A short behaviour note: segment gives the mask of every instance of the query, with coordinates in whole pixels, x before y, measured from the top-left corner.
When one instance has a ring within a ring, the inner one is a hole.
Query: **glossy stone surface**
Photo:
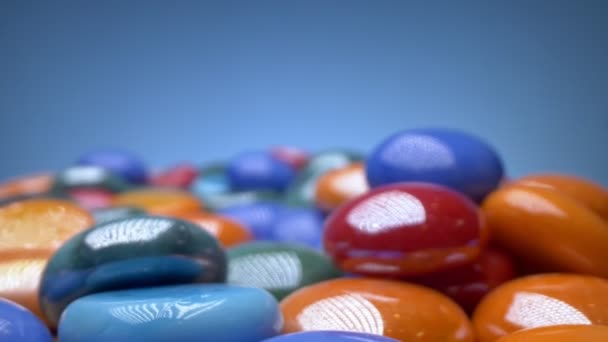
[[[74,166],[60,172],[56,176],[52,186],[51,192],[57,194],[66,194],[72,189],[87,188],[100,189],[115,193],[126,191],[132,186],[124,180],[110,172],[111,171],[98,166]]]
[[[601,185],[586,179],[571,175],[551,173],[529,175],[514,181],[517,185],[521,185],[551,189],[573,198],[579,201],[603,218],[604,220],[608,220],[608,190]]]
[[[495,341],[500,337],[522,329],[564,324],[593,324],[608,325],[608,281],[604,279],[588,276],[569,274],[541,274],[513,280],[504,284],[493,291],[482,300],[474,314],[473,320],[478,342],[486,342]]]
[[[465,313],[451,300],[438,292],[419,286],[402,282],[363,278],[355,279],[342,278],[327,281],[306,287],[290,295],[281,301],[281,308],[285,321],[284,333],[303,331],[324,330],[341,330],[381,335],[403,341],[438,342],[473,341],[473,333],[471,325]]]
[[[346,151],[326,151],[312,156],[306,165],[298,174],[294,181],[289,187],[286,196],[288,204],[297,205],[310,206],[314,205],[314,198],[316,186],[319,178],[325,173],[331,170],[341,168],[347,166],[356,161],[360,161],[362,157],[357,153]]]
[[[219,163],[208,165],[200,169],[197,177],[191,187],[193,192],[198,196],[204,199],[206,196],[211,195],[227,193],[231,191],[230,181],[224,165]]]
[[[0,183],[0,200],[5,199],[22,196],[41,194],[48,192],[52,184],[54,177],[51,173],[43,173],[41,174],[35,174],[16,178]]]
[[[56,324],[64,308],[71,302],[80,297],[93,293],[111,290],[170,284],[208,282],[224,282],[226,272],[226,256],[215,238],[195,224],[180,220],[153,216],[139,216],[100,224],[71,238],[53,255],[44,271],[40,291],[40,305],[44,313],[52,325]]]
[[[552,326],[526,330],[515,332],[496,341],[498,342],[603,342],[608,341],[608,326],[592,325],[562,325],[558,326]]]
[[[203,203],[196,197],[190,193],[182,190],[167,188],[142,188],[121,193],[114,198],[113,205],[118,206],[128,206],[140,208],[153,215],[172,215],[190,211],[195,211],[199,210],[203,207]]]
[[[317,184],[314,197],[317,207],[329,212],[347,201],[363,194],[369,190],[367,182],[363,163],[355,163],[342,168],[329,171],[320,177]]]
[[[53,341],[52,336],[47,328],[39,319],[26,309],[19,305],[4,299],[0,299],[0,342],[49,342]]]
[[[152,176],[149,181],[149,185],[160,187],[172,187],[186,189],[190,187],[197,177],[199,172],[195,166],[189,163],[181,163],[183,164],[176,165],[170,168]]]
[[[113,202],[114,194],[108,191],[101,189],[76,188],[68,191],[69,197],[76,202],[80,206],[85,209],[90,210],[100,208],[105,208],[110,206]]]
[[[146,182],[147,174],[146,166],[140,158],[134,154],[125,150],[111,149],[105,149],[103,150],[92,151],[80,157],[77,162],[78,165],[83,165],[98,166],[108,170],[133,184],[142,184]]]
[[[475,201],[479,201],[496,188],[503,177],[503,168],[501,160],[495,150],[485,142],[479,138],[463,132],[445,129],[432,128],[402,131],[387,138],[377,146],[369,156],[366,162],[367,179],[372,187],[399,182],[416,181],[435,183],[455,189],[467,195]]]
[[[495,248],[490,248],[482,251],[481,256],[471,264],[466,265],[416,278],[407,279],[438,290],[448,296],[456,302],[468,313],[472,313],[475,308],[482,298],[495,288],[515,277],[516,273],[514,262],[509,255]]]
[[[99,224],[118,219],[122,219],[134,216],[144,215],[145,211],[141,209],[133,207],[121,206],[123,207],[113,207],[96,209],[91,211],[96,223]]]
[[[270,239],[275,241],[286,242],[304,245],[321,250],[322,244],[322,239],[324,219],[323,214],[314,208],[286,208],[280,212],[272,226],[272,230]]]
[[[88,212],[69,201],[53,199],[31,199],[10,204],[0,208],[0,256],[6,253],[21,253],[26,254],[32,250],[45,251],[47,255],[51,254],[65,241],[77,233],[92,226],[93,218]]]
[[[305,166],[308,161],[310,157],[309,153],[299,148],[291,146],[276,146],[270,149],[271,156],[289,165],[295,170],[299,170]]]
[[[135,289],[101,293],[83,297],[69,305],[61,319],[58,332],[60,342],[72,342],[145,341],[149,342],[162,341],[196,342],[201,341],[244,342],[256,342],[277,335],[280,331],[282,323],[281,316],[276,300],[264,290],[253,288],[217,284],[185,285]]]
[[[256,240],[273,240],[274,226],[277,219],[286,208],[285,206],[277,203],[267,202],[254,202],[256,203],[244,204],[228,207],[217,212],[220,214],[226,216],[235,220],[248,228]]]
[[[294,178],[295,174],[294,170],[288,165],[282,161],[273,157],[270,153],[263,151],[251,151],[242,153],[231,160],[227,168],[228,175],[233,189],[237,191],[258,190],[267,190],[280,192],[284,191]]]
[[[242,244],[252,240],[253,236],[248,229],[236,221],[227,217],[221,215],[209,213],[201,211],[196,211],[175,215],[176,218],[179,218],[196,224],[207,231],[219,241],[223,247],[230,247]]]
[[[0,259],[0,298],[4,298],[12,301],[26,308],[40,318],[44,319],[38,303],[38,290],[43,270],[48,260],[48,253],[43,251],[31,250],[26,253],[22,252],[17,252],[9,254],[4,253]]]
[[[227,208],[261,202],[282,202],[283,198],[282,194],[272,191],[240,191],[238,192],[233,192],[214,194],[210,194],[201,197],[207,209],[214,211],[221,211]]]
[[[334,266],[328,257],[310,248],[290,244],[260,241],[245,244],[228,250],[228,283],[232,284],[252,286],[263,288],[271,293],[279,300],[302,287],[341,276],[341,272]]]
[[[306,332],[296,333],[278,336],[273,338],[262,341],[263,342],[339,342],[398,342],[397,340],[378,335],[357,333],[342,331],[310,331]]]
[[[353,273],[384,276],[410,276],[426,274],[466,264],[472,263],[479,255],[482,248],[482,235],[480,218],[476,205],[464,195],[442,186],[424,183],[399,183],[376,188],[338,208],[325,222],[324,247],[341,269]]]
[[[495,243],[503,247],[512,255],[540,271],[574,272],[608,277],[608,222],[577,200],[558,191],[537,187],[516,185],[507,186],[491,194],[484,202],[482,209],[489,232]]]

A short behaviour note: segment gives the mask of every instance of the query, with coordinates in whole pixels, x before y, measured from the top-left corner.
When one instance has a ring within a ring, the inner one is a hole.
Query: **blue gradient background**
[[[125,146],[141,154],[155,168],[188,159],[197,163],[230,157],[240,151],[284,142],[316,151],[329,147],[352,147],[366,152],[385,137],[399,129],[438,125],[460,128],[484,137],[500,151],[511,177],[537,171],[553,170],[579,174],[608,185],[608,1],[162,1],[40,1],[0,0],[0,179],[24,173],[59,169],[73,162],[81,153],[99,146]]]

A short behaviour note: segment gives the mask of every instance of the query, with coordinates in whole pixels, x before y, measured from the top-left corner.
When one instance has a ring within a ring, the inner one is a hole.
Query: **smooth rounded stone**
[[[339,330],[381,335],[403,341],[446,342],[473,342],[474,338],[471,322],[458,305],[442,294],[429,288],[403,282],[366,278],[339,278],[322,282],[302,288],[283,299],[280,304],[284,319],[284,334],[304,331]]]
[[[493,148],[480,138],[467,133],[449,129],[429,128],[402,131],[389,137],[379,144],[369,156],[366,162],[366,168],[367,178],[370,186],[375,187],[392,183],[417,181],[434,183],[450,187],[467,195],[475,201],[481,201],[487,194],[496,189],[503,177],[503,167],[500,157]]]
[[[424,275],[472,263],[476,260],[487,243],[486,230],[482,229],[482,218],[476,205],[467,196],[443,186],[426,183],[397,183],[376,188],[348,202],[334,211],[325,221],[324,238],[324,248],[343,271],[372,276],[402,277]]]
[[[299,148],[291,146],[275,146],[270,149],[270,153],[274,158],[278,159],[291,166],[295,170],[299,170],[305,166],[308,161],[310,157],[308,152]]]
[[[220,211],[226,208],[260,202],[279,202],[283,201],[283,195],[273,191],[241,191],[239,192],[233,192],[213,194],[209,194],[205,196],[200,196],[206,208],[212,211]]]
[[[486,227],[493,242],[502,247],[527,268],[536,273],[555,272],[567,272],[587,274],[608,278],[608,222],[581,201],[562,192],[548,188],[528,185],[515,182],[496,191],[488,196],[481,207]]]
[[[341,276],[341,271],[336,268],[328,257],[310,248],[291,244],[259,241],[241,245],[228,250],[228,283],[238,285],[245,285],[258,287],[267,290],[279,300],[305,286]]]
[[[40,309],[38,301],[38,290],[43,270],[49,257],[47,252],[35,250],[25,252],[4,253],[0,259],[0,297],[14,302],[28,309],[35,315],[41,319],[45,319]]]
[[[147,172],[146,167],[139,157],[132,153],[124,150],[114,149],[104,149],[102,150],[92,151],[80,157],[77,162],[77,165],[82,165],[97,166],[106,169],[132,184],[142,184],[146,182],[147,178]]]
[[[149,180],[150,185],[158,187],[171,187],[185,189],[189,189],[190,187],[197,177],[199,172],[196,167],[188,163],[181,163],[183,164],[176,165],[170,168],[152,176]]]
[[[491,342],[520,330],[556,325],[575,324],[592,325],[590,324],[605,325],[608,321],[608,280],[596,277],[573,274],[540,274],[515,279],[503,284],[485,296],[476,309],[473,316],[473,322],[477,342]]]
[[[153,215],[172,215],[190,211],[198,211],[203,207],[203,203],[198,198],[188,191],[172,188],[159,188],[149,187],[147,188],[141,188],[121,193],[115,196],[113,200],[113,205],[118,206],[130,206],[140,208]]]
[[[60,194],[67,194],[71,189],[86,188],[90,188],[101,189],[115,193],[126,191],[132,186],[121,178],[110,171],[99,166],[73,166],[58,173],[56,176],[51,189],[51,193]]]
[[[356,162],[348,166],[341,168],[328,171],[320,177],[316,185],[314,198],[316,206],[326,212],[330,212],[349,200],[353,199],[369,191],[369,187],[367,183],[363,162]]]
[[[93,217],[86,211],[72,202],[58,199],[41,198],[15,202],[0,208],[0,257],[8,253],[15,253],[25,255],[34,252],[45,252],[47,256],[51,254],[73,235],[91,227],[94,222]]]
[[[0,298],[0,342],[49,342],[53,341],[53,337],[45,325],[33,314],[22,306],[5,299]]]
[[[322,248],[322,240],[324,220],[323,214],[316,209],[303,207],[304,208],[286,208],[281,211],[273,225],[271,239],[275,241],[294,243],[304,245],[318,249]]]
[[[513,333],[500,338],[497,342],[604,342],[608,341],[608,326],[602,325],[559,325],[557,326],[552,326],[529,329],[524,330]]]
[[[223,247],[227,248],[245,243],[254,239],[250,231],[241,224],[230,218],[220,215],[202,211],[198,211],[194,212],[189,212],[174,216],[176,217],[194,223],[204,229],[217,239]]]
[[[146,214],[144,210],[134,207],[128,207],[112,207],[96,209],[91,211],[97,225],[98,224],[105,223],[113,220],[122,219],[130,217],[144,215]]]
[[[89,210],[100,208],[105,208],[110,206],[113,202],[114,194],[111,192],[102,189],[88,188],[77,188],[69,190],[69,194],[70,198],[83,208]]]
[[[257,240],[273,240],[274,225],[281,212],[286,210],[286,206],[279,203],[267,202],[254,202],[254,203],[235,205],[237,206],[231,206],[218,211],[219,214],[232,218],[249,229]]]
[[[226,274],[226,256],[218,241],[207,232],[193,223],[164,217],[146,216],[137,216],[100,224],[71,238],[50,259],[43,273],[39,294],[40,307],[52,325],[56,324],[62,312],[68,304],[80,297],[93,293],[119,289],[185,283],[224,282]]]
[[[10,179],[1,183],[0,184],[0,202],[7,199],[24,196],[41,195],[47,193],[50,189],[54,179],[54,176],[50,173],[42,173],[38,174],[33,174]]]
[[[341,331],[310,331],[306,332],[294,333],[278,336],[261,342],[339,342],[399,342],[397,340],[379,335]]]
[[[360,154],[348,151],[327,151],[312,156],[304,168],[299,173],[287,190],[286,194],[287,202],[292,205],[305,206],[313,206],[316,186],[319,178],[325,173],[331,170],[345,167],[356,161],[360,161],[362,157]]]
[[[204,167],[199,170],[199,175],[194,181],[191,188],[193,192],[204,200],[208,196],[229,193],[232,189],[225,165],[220,163],[216,163]]]
[[[91,295],[81,298],[69,305],[61,318],[58,330],[58,337],[61,342],[77,342],[140,341],[155,342],[168,341],[193,342],[206,341],[239,342],[257,342],[277,335],[282,327],[282,318],[276,300],[267,292],[261,289],[218,284],[155,287],[108,292]]]
[[[272,156],[271,153],[264,151],[252,151],[242,153],[231,160],[227,168],[228,175],[233,189],[237,191],[258,190],[267,190],[281,192],[285,190],[295,177],[295,173],[291,166],[280,160]]]

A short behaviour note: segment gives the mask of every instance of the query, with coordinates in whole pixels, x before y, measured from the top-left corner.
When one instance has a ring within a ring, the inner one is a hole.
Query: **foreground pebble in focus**
[[[7,300],[0,298],[0,342],[50,342],[54,339],[47,328],[39,319],[26,309],[17,304]]]
[[[597,324],[604,325],[608,324],[608,280],[589,276],[570,274],[540,274],[513,280],[504,284],[493,291],[482,300],[474,313],[473,321],[478,342],[490,342],[508,334],[522,329],[564,324]]]
[[[474,341],[471,323],[461,308],[447,297],[431,289],[403,282],[361,278],[355,279],[342,278],[323,282],[296,291],[281,301],[281,308],[285,321],[284,333],[321,330],[341,330],[387,336],[401,341],[438,342],[470,342]]]
[[[110,290],[171,284],[213,282],[224,282],[226,272],[226,257],[217,240],[204,230],[192,223],[163,217],[142,216],[113,221],[98,225],[73,237],[60,248],[48,262],[43,275],[40,291],[40,305],[51,325],[55,325],[66,306],[77,298],[93,293]]]
[[[373,189],[338,208],[325,222],[324,241],[325,249],[343,270],[363,275],[398,277],[421,275],[471,263],[479,256],[482,246],[481,222],[476,205],[465,196],[442,186],[425,183],[398,183]]]
[[[340,331],[312,331],[306,332],[288,334],[261,341],[264,342],[339,342],[398,342],[397,340],[378,335]]]
[[[152,342],[169,341],[192,342],[204,341],[241,342],[257,342],[277,335],[282,329],[282,319],[276,300],[266,291],[254,288],[217,284],[199,284],[135,289],[100,293],[80,298],[68,306],[61,318],[58,330],[59,342],[78,342],[141,341]]]
[[[603,342],[608,341],[608,326],[592,325],[559,325],[525,330],[519,331],[501,338],[496,342]]]

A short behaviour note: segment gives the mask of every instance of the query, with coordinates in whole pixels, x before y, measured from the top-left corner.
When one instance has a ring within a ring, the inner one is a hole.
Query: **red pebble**
[[[337,209],[325,222],[324,245],[326,250],[343,270],[362,275],[395,277],[423,275],[471,263],[478,258],[484,241],[482,237],[481,222],[477,206],[465,196],[445,187],[427,183],[397,183],[376,188],[348,202]]]
[[[411,279],[411,280],[435,289],[445,294],[461,305],[465,311],[471,314],[482,298],[493,289],[505,282],[514,278],[516,274],[513,260],[509,255],[495,248],[489,248],[482,252],[479,258],[473,264],[461,266],[456,268],[425,276]]]
[[[282,146],[278,146],[271,149],[271,155],[275,158],[289,165],[296,170],[299,170],[306,165],[310,157],[310,155],[305,151],[294,147]]]
[[[162,187],[170,187],[186,189],[192,184],[198,175],[198,169],[194,166],[188,163],[184,163],[173,167],[163,172],[152,177],[150,181],[151,185]]]

